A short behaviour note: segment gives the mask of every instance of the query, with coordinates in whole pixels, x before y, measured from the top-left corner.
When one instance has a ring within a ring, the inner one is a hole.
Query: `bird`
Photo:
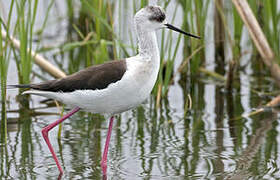
[[[60,173],[63,174],[63,170],[61,166],[54,150],[49,140],[48,134],[50,130],[80,110],[88,112],[103,114],[110,117],[109,125],[103,152],[101,163],[102,172],[105,176],[107,172],[107,157],[113,124],[114,116],[121,113],[136,107],[148,98],[156,82],[160,67],[160,56],[157,41],[156,30],[166,28],[176,31],[185,35],[199,39],[200,37],[186,32],[172,25],[167,23],[165,11],[160,6],[154,5],[148,5],[137,12],[134,17],[134,28],[136,33],[138,44],[138,54],[134,56],[119,60],[110,61],[106,63],[92,66],[65,77],[44,82],[39,83],[27,84],[10,85],[10,87],[17,88],[29,88],[23,94],[37,95],[56,100],[68,105],[72,110],[56,121],[48,125],[42,129],[42,135],[50,151]]]

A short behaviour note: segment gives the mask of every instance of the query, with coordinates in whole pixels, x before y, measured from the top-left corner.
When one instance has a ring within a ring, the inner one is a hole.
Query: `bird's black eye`
[[[164,12],[158,7],[150,6],[147,7],[148,10],[151,14],[149,18],[150,21],[155,21],[160,23],[164,21],[166,17]]]

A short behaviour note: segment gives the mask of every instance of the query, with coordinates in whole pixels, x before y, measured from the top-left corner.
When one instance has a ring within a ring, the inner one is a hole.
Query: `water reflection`
[[[160,109],[155,111],[153,98],[135,110],[124,113],[115,121],[109,156],[108,179],[158,179],[179,177],[184,178],[212,178],[229,179],[257,177],[275,177],[279,176],[278,160],[278,117],[277,112],[268,112],[250,119],[238,119],[234,118],[243,113],[240,94],[225,92],[220,86],[212,85],[214,92],[206,88],[209,84],[193,81],[191,86],[193,101],[193,109],[189,110],[186,115],[179,116],[175,109],[169,104],[168,100],[164,100]],[[105,140],[108,122],[102,116],[89,114],[81,112],[74,116],[63,124],[63,133],[61,141],[57,141],[57,129],[50,133],[50,139],[58,155],[65,172],[61,179],[105,179],[101,173],[100,165],[102,145]],[[59,177],[55,164],[41,136],[40,129],[59,117],[55,115],[30,117],[29,110],[21,109],[19,115],[20,123],[17,129],[9,128],[8,141],[6,145],[2,143],[0,147],[1,151],[1,178],[16,178],[23,177],[27,179],[51,179]],[[211,93],[215,95],[211,101],[204,96],[194,96],[198,93]],[[56,108],[50,108],[46,111],[56,112]],[[257,96],[250,101],[257,102]],[[211,102],[214,104],[206,104]]]
[[[270,162],[261,158],[264,158],[259,155],[261,148],[264,144],[268,142],[269,141],[265,141],[269,136],[268,131],[270,131],[273,127],[273,122],[277,122],[277,113],[276,113],[269,112],[264,115],[256,119],[258,121],[259,125],[251,136],[247,146],[237,158],[236,162],[236,166],[233,172],[229,173],[229,175],[225,177],[227,178],[225,179],[247,179],[251,177],[255,177],[255,175],[259,175],[259,178],[263,177],[263,174],[259,174],[258,171],[254,171],[254,168],[259,168],[257,164],[262,164],[265,166],[267,165],[264,165]],[[267,171],[265,170],[268,167],[264,167],[263,171]],[[262,171],[260,168],[260,172]]]

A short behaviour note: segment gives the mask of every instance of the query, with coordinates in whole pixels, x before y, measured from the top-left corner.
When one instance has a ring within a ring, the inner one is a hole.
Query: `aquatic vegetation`
[[[7,124],[6,99],[7,91],[6,93],[7,77],[8,70],[11,54],[11,48],[9,48],[9,40],[3,36],[6,36],[8,32],[9,34],[11,20],[13,4],[14,4],[14,0],[11,0],[11,5],[9,11],[8,18],[4,20],[1,16],[0,19],[0,69],[1,89],[1,134],[0,132],[1,138],[1,142],[6,142],[7,140]]]
[[[32,65],[33,63],[31,53],[33,42],[33,40],[34,30],[33,30],[36,18],[38,4],[38,0],[32,1],[21,0],[15,2],[16,6],[17,14],[16,25],[15,32],[18,34],[20,45],[19,55],[16,51],[12,51],[14,52],[15,59],[17,62],[18,71],[19,83],[22,84],[29,84],[30,82],[30,77],[32,70]]]

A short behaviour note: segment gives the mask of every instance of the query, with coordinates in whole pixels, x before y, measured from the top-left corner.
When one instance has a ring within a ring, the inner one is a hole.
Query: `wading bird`
[[[118,60],[90,67],[63,78],[35,84],[21,85],[13,85],[10,87],[23,88],[31,88],[22,94],[32,94],[54,99],[59,101],[73,108],[71,111],[60,119],[50,124],[42,129],[42,134],[61,174],[64,172],[61,166],[50,142],[48,136],[48,132],[56,126],[80,110],[95,113],[110,115],[110,122],[101,163],[103,174],[106,175],[107,169],[107,157],[114,117],[115,115],[133,108],[141,104],[144,100],[148,98],[156,82],[160,66],[160,58],[156,35],[156,30],[164,28],[167,28],[192,37],[199,38],[199,37],[185,32],[167,23],[165,19],[166,17],[165,13],[160,6],[147,6],[136,13],[134,17],[134,23],[138,42],[139,54],[135,56],[127,58],[123,60]]]

